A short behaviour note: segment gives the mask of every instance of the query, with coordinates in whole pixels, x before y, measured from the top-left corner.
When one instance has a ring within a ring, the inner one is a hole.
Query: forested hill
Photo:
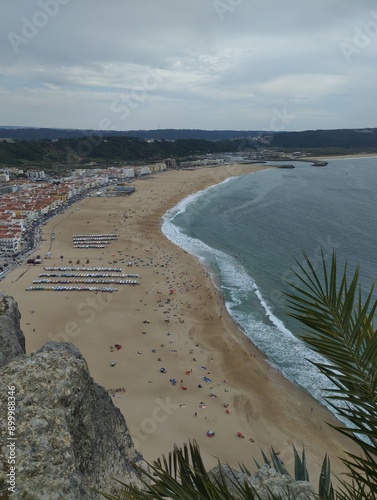
[[[377,153],[377,129],[341,130],[322,130],[298,132],[284,132],[245,136],[231,139],[215,139],[211,140],[199,139],[147,139],[138,137],[116,136],[107,136],[98,131],[86,136],[82,135],[78,138],[24,140],[4,138],[5,130],[0,128],[0,167],[19,166],[23,167],[38,166],[46,168],[54,165],[68,166],[89,161],[106,162],[136,162],[159,161],[169,157],[179,159],[212,153],[254,153],[260,159],[273,159],[277,151],[289,152],[300,151],[314,155],[354,154],[364,152]]]
[[[377,148],[377,128],[372,129],[356,129],[326,130],[313,130],[298,132],[285,132],[274,134],[269,147],[280,148],[296,148],[294,149],[308,148]]]
[[[0,166],[27,166],[32,164],[46,167],[57,163],[68,166],[75,163],[92,161],[107,162],[111,161],[120,162],[155,161],[160,161],[169,157],[180,158],[211,153],[219,153],[234,152],[240,150],[242,140],[224,141],[210,141],[189,139],[172,141],[154,141],[150,142],[139,138],[119,137],[109,137],[103,138],[95,136],[78,139],[71,139],[30,141],[0,142]]]
[[[341,147],[375,147],[377,143],[377,128],[361,129],[313,130],[298,132],[278,132],[258,130],[212,130],[190,129],[159,129],[155,130],[107,131],[70,129],[32,128],[15,128],[0,127],[0,138],[8,138],[18,140],[69,139],[82,139],[87,136],[104,137],[129,137],[147,140],[158,140],[167,141],[189,139],[211,141],[216,141],[257,138],[263,136],[273,137],[271,147],[296,148]]]
[[[48,128],[14,128],[0,127],[0,138],[9,138],[18,140],[65,139],[82,138],[86,136],[97,136],[106,137],[110,136],[121,137],[135,137],[147,140],[151,139],[162,140],[197,139],[212,141],[227,140],[241,138],[255,137],[265,133],[261,131],[210,130],[190,129],[172,129],[138,130],[122,131],[100,130],[58,129]]]

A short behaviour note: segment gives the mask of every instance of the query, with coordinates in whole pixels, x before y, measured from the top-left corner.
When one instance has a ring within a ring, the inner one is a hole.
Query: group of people
[[[110,346],[110,351],[113,352],[115,350],[120,350],[122,347],[123,346],[117,343],[115,344],[113,345],[115,346]]]
[[[118,387],[120,388],[110,389],[108,391],[112,397],[114,397],[118,394],[124,394],[126,391],[126,389],[122,387]]]

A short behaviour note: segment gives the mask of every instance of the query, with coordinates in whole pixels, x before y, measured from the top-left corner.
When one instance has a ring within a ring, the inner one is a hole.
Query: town
[[[70,205],[87,196],[124,196],[130,194],[136,190],[132,185],[132,179],[165,171],[167,169],[176,167],[175,161],[168,159],[163,162],[142,166],[124,166],[104,168],[94,168],[93,164],[88,169],[83,168],[74,170],[67,176],[59,178],[51,177],[42,170],[34,169],[26,171],[16,168],[0,170],[0,279],[4,277],[11,269],[20,264],[23,259],[38,246],[41,236],[40,228],[49,219],[57,214],[65,211]]]

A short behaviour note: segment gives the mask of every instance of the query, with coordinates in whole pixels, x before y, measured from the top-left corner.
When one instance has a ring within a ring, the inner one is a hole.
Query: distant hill
[[[0,138],[11,138],[17,140],[65,139],[82,138],[86,136],[94,136],[107,137],[111,136],[118,137],[135,137],[143,139],[169,140],[190,139],[198,139],[211,141],[228,140],[232,139],[256,137],[264,134],[266,132],[258,131],[211,130],[189,129],[174,129],[140,130],[121,131],[97,130],[64,129],[42,128],[28,128],[0,126]]]
[[[0,166],[37,166],[45,168],[58,164],[69,167],[82,162],[86,163],[92,161],[101,163],[112,162],[137,162],[160,161],[168,157],[181,158],[212,153],[222,153],[238,151],[242,145],[243,140],[210,141],[193,139],[180,139],[173,141],[156,140],[150,141],[133,137],[111,137],[101,138],[97,136],[90,136],[79,139],[63,139],[28,141],[0,142]]]
[[[275,132],[259,130],[212,130],[190,129],[167,129],[122,131],[67,129],[41,128],[29,128],[0,126],[0,138],[8,138],[16,140],[36,141],[46,139],[50,140],[59,139],[81,139],[87,136],[102,138],[107,137],[128,137],[151,140],[171,141],[189,139],[211,141],[218,141],[238,139],[250,139],[269,135],[270,147],[284,148],[353,147],[377,147],[377,128],[357,129],[317,130],[281,132]]]
[[[258,153],[258,159],[276,159],[280,152],[290,153],[300,151],[314,155],[354,154],[364,152],[377,153],[377,129],[316,130],[297,132],[232,131],[178,130],[160,130],[117,132],[88,131],[61,129],[16,129],[0,128],[0,166],[39,167],[56,171],[91,162],[102,164],[114,162],[146,162],[160,161],[170,157],[178,159],[195,157],[199,155],[221,153],[237,153],[243,155],[250,153]],[[138,132],[141,137],[135,137]]]
[[[269,147],[278,148],[292,148],[296,149],[305,148],[343,148],[347,149],[354,148],[377,148],[377,128],[370,129],[350,129],[328,130],[312,130],[300,132],[283,132],[278,134],[274,134]]]

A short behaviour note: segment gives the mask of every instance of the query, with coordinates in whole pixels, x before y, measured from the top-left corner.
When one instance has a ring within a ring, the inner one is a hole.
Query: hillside
[[[219,141],[215,142],[200,140],[155,141],[149,142],[138,138],[118,137],[109,137],[105,139],[98,136],[89,138],[73,139],[28,141],[0,142],[0,166],[21,166],[25,167],[36,165],[47,168],[56,164],[69,167],[82,162],[96,161],[119,162],[158,161],[168,157],[180,158],[195,155],[202,155],[208,153],[220,153],[237,151],[241,141]]]
[[[169,157],[179,159],[193,157],[200,155],[221,153],[258,153],[258,159],[273,159],[275,151],[291,152],[300,151],[314,155],[332,156],[336,154],[377,153],[377,129],[317,130],[313,131],[272,133],[252,136],[261,132],[167,130],[163,131],[142,131],[144,135],[152,136],[157,133],[170,139],[146,139],[146,137],[129,137],[120,132],[116,135],[106,135],[100,131],[91,131],[92,135],[69,138],[59,138],[53,137],[56,131],[52,129],[26,129],[35,136],[45,133],[51,137],[35,140],[21,140],[12,138],[13,143],[0,139],[0,166],[8,167],[15,166],[59,170],[94,161],[100,163],[123,162],[146,162],[160,161]],[[26,134],[25,129],[0,129],[0,137],[7,140],[6,135]],[[211,140],[200,138],[176,138],[183,134],[212,137]],[[61,130],[59,134],[73,135],[83,131]],[[237,138],[222,138],[220,137],[239,134]]]
[[[292,131],[279,132],[275,131],[251,130],[217,130],[181,129],[132,130],[128,131],[67,129],[12,127],[0,126],[0,138],[11,139],[19,141],[33,141],[63,139],[77,139],[82,140],[86,137],[91,136],[98,138],[119,137],[137,138],[147,140],[173,141],[182,140],[227,141],[237,139],[249,139],[264,136],[274,137],[271,143],[271,147],[283,147],[292,148],[303,147],[307,148],[328,147],[377,147],[377,128],[357,129],[311,130],[298,132]]]
[[[151,139],[164,140],[197,139],[210,141],[229,140],[233,139],[254,137],[265,134],[261,131],[208,130],[192,129],[167,129],[145,130],[116,131],[110,130],[99,130],[62,129],[42,128],[0,127],[0,138],[11,138],[16,140],[67,139],[81,139],[86,136],[96,136],[107,137],[111,136],[118,137],[135,137],[147,140]]]
[[[312,130],[300,132],[283,132],[278,134],[274,134],[270,146],[278,148],[293,148],[297,149],[304,148],[341,148],[345,149],[356,148],[371,148],[376,150],[377,146],[377,129],[347,129],[343,130]]]

